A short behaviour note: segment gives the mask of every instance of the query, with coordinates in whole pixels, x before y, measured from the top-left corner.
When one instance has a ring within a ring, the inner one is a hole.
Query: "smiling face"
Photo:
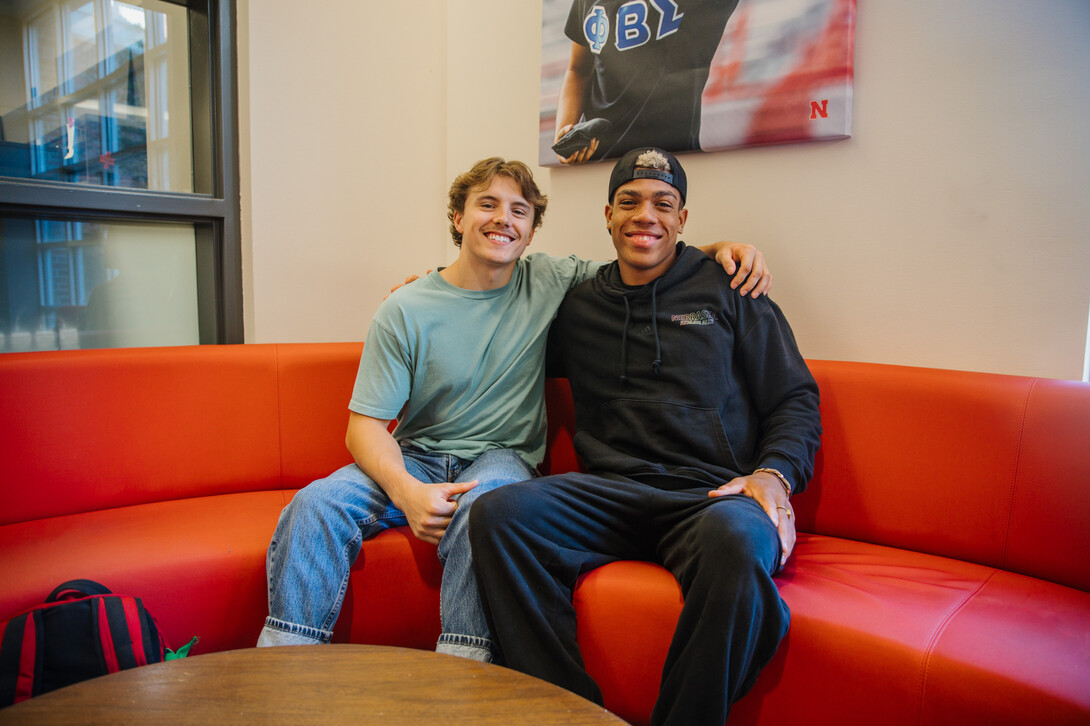
[[[507,175],[496,175],[487,188],[478,187],[469,192],[463,210],[454,212],[452,216],[452,224],[461,235],[461,258],[465,258],[468,264],[510,270],[531,241],[534,233],[534,207],[523,197],[518,183]]]
[[[621,186],[616,190],[612,202],[605,210],[607,226],[611,233],[622,279],[628,285],[646,284],[663,274],[673,263],[676,257],[676,242],[687,218],[687,210],[682,208],[680,193],[671,185],[656,179],[636,179]]]

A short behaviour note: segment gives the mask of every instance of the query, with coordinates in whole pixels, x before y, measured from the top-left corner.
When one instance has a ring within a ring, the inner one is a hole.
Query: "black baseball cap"
[[[622,185],[635,179],[646,178],[657,179],[665,182],[676,188],[680,194],[683,207],[685,202],[687,184],[684,170],[674,155],[667,151],[654,147],[639,147],[628,152],[618,160],[612,172],[609,183],[609,194],[608,201],[612,205],[615,192]],[[642,155],[649,152],[658,153],[669,163],[670,171],[644,167],[637,164]]]

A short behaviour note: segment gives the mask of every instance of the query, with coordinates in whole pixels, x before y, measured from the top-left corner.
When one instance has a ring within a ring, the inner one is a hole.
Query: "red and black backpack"
[[[71,580],[57,587],[43,603],[32,607],[7,621],[3,626],[0,648],[0,706],[9,705],[90,678],[138,666],[184,656],[188,645],[177,654],[170,651],[155,621],[138,597],[114,594],[105,586],[90,580]]]

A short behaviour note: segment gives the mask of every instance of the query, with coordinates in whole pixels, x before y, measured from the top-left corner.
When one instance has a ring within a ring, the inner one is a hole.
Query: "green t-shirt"
[[[502,288],[483,292],[454,287],[435,272],[394,292],[378,309],[367,335],[349,410],[379,419],[399,419],[394,435],[397,440],[431,452],[441,452],[472,460],[491,448],[513,448],[529,466],[537,466],[544,454],[546,426],[543,392],[545,348],[549,327],[567,290],[594,275],[599,263],[536,253],[518,260],[510,281]]]

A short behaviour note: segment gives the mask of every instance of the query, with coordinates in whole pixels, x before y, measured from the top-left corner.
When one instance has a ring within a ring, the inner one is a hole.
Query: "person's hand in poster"
[[[576,164],[583,163],[590,160],[597,149],[599,144],[598,138],[591,137],[586,145],[581,145],[576,148],[578,149],[566,157],[561,155],[562,151],[566,146],[567,141],[564,137],[575,129],[576,124],[568,124],[558,129],[556,143],[553,147],[554,151],[558,152],[558,157],[562,164]]]

